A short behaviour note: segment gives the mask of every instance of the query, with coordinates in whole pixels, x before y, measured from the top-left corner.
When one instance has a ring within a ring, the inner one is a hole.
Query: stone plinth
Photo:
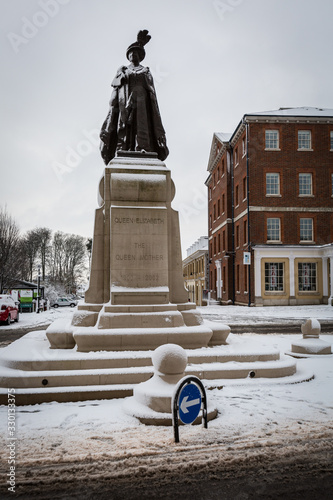
[[[89,288],[85,295],[85,303],[79,306],[70,326],[56,322],[48,329],[46,334],[52,348],[72,348],[76,343],[78,351],[84,352],[104,350],[136,350],[153,349],[165,343],[174,343],[186,348],[199,348],[203,346],[224,344],[231,329],[224,325],[204,323],[195,305],[188,303],[183,277],[178,213],[172,209],[171,204],[175,194],[175,189],[170,172],[164,163],[151,154],[138,154],[134,156],[115,157],[108,165],[99,184],[99,207],[96,212]]]
[[[163,162],[154,158],[147,158],[142,155],[136,158],[121,157],[113,159],[105,171],[99,187],[99,198],[100,208],[96,211],[90,284],[85,296],[86,304],[104,304],[109,302],[115,305],[154,304],[183,303],[188,298],[183,283],[178,213],[171,208],[171,202],[175,194],[175,190],[170,173]]]

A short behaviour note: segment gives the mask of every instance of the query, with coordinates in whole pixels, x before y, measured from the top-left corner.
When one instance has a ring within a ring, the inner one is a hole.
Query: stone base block
[[[292,343],[291,349],[291,353],[295,353],[313,355],[327,355],[332,354],[331,344],[322,340],[318,338],[306,338],[296,342]]]
[[[49,341],[51,349],[72,349],[75,345],[75,341],[73,337],[73,327],[69,320],[58,319],[48,327],[46,331],[46,335]]]
[[[98,351],[153,350],[163,344],[172,343],[179,345],[186,349],[195,349],[201,347],[208,346],[210,340],[212,336],[212,330],[207,327],[203,326],[185,327],[187,326],[173,327],[166,328],[139,328],[123,329],[119,328],[113,329],[88,329],[79,327],[74,329],[73,333],[73,337],[77,345],[77,350],[81,352]]]
[[[209,342],[209,346],[223,345],[227,344],[226,340],[231,330],[229,326],[221,323],[204,320],[204,325],[208,327],[212,330],[213,334]]]
[[[134,397],[129,397],[131,398],[126,399],[123,405],[123,410],[129,415],[136,417],[141,423],[146,425],[165,426],[171,426],[173,425],[171,412],[158,412],[141,404],[134,400]],[[218,416],[218,410],[208,405],[207,414],[207,420],[210,421],[214,419]],[[197,425],[202,424],[202,417],[201,412],[200,414],[193,423],[193,425]],[[183,426],[184,425],[179,418],[179,425]]]

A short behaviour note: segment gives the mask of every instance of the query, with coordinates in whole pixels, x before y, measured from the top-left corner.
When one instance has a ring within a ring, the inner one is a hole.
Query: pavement
[[[221,322],[230,326],[232,333],[237,334],[253,333],[262,334],[301,334],[301,326],[307,318],[312,317],[318,319],[321,325],[321,332],[324,334],[333,334],[333,307],[322,305],[320,306],[282,307],[248,308],[244,306],[230,306],[200,307],[198,308],[204,318],[212,321]],[[40,330],[45,330],[53,321],[59,317],[69,317],[77,308],[60,308],[57,310],[52,310],[39,314],[37,321],[35,313],[26,313],[20,317],[19,323],[14,323],[9,326],[5,325],[0,325],[0,348],[6,346],[31,331]]]

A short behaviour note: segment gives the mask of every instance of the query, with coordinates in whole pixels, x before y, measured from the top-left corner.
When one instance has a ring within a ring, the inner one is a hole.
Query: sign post
[[[172,401],[172,413],[175,443],[179,443],[179,425],[178,418],[185,424],[191,424],[196,420],[202,408],[202,419],[204,428],[208,429],[207,416],[207,404],[206,391],[200,379],[194,376],[186,376],[178,382],[177,386],[176,386]]]

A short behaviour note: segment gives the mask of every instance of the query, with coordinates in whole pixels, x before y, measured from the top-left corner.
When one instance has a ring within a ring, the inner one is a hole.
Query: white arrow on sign
[[[181,411],[185,414],[189,412],[188,408],[195,405],[200,404],[200,400],[199,398],[188,401],[188,396],[185,396],[182,401],[180,407]]]

